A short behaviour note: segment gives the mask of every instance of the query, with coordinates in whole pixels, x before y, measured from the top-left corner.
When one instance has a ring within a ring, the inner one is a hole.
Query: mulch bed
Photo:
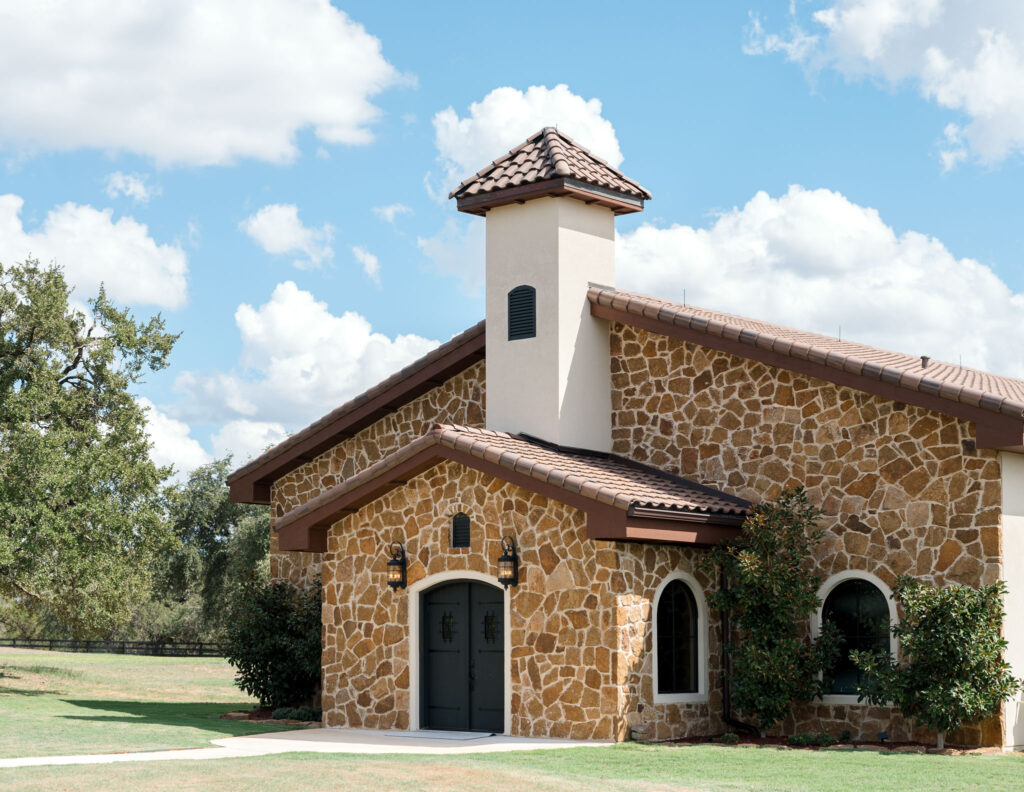
[[[789,750],[848,750],[862,750],[901,753],[938,753],[949,755],[1002,753],[1000,748],[978,748],[966,746],[947,745],[941,752],[936,749],[935,745],[910,741],[852,741],[844,743],[837,743],[831,746],[794,746],[789,744],[786,737],[771,736],[763,738],[757,735],[740,734],[738,743],[715,742],[714,736],[697,736],[667,741],[663,744],[693,745],[714,744],[729,747],[770,747]]]
[[[231,720],[243,720],[277,724],[301,726],[309,728],[319,728],[322,724],[318,721],[304,721],[292,719],[275,719],[271,717],[273,710],[270,708],[256,708],[251,710],[246,710],[234,711],[222,714],[220,718]]]

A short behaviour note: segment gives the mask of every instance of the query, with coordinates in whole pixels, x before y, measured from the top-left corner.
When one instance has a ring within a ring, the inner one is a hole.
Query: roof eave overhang
[[[876,395],[889,400],[921,407],[936,412],[976,423],[976,443],[978,448],[1024,452],[1024,417],[1016,417],[966,403],[901,386],[892,382],[836,368],[827,363],[797,358],[739,340],[702,332],[652,315],[639,314],[609,305],[591,302],[591,316],[656,333],[805,375]]]
[[[566,177],[551,179],[485,193],[457,197],[457,207],[459,211],[480,216],[484,216],[488,210],[500,206],[516,203],[521,203],[541,197],[572,197],[585,203],[604,206],[610,209],[617,215],[643,211],[644,199]]]
[[[347,411],[337,419],[326,423],[296,443],[288,445],[276,454],[271,449],[265,462],[243,468],[229,476],[229,498],[233,503],[269,504],[271,500],[271,487],[274,481],[347,439],[421,395],[439,386],[485,357],[485,333],[481,331],[400,379],[371,398]]]
[[[327,551],[327,534],[331,525],[393,489],[406,484],[413,477],[448,459],[583,511],[587,518],[587,536],[591,539],[685,545],[708,546],[738,535],[744,515],[688,512],[667,509],[645,508],[623,510],[456,449],[437,444],[422,448],[380,474],[354,486],[344,483],[327,492],[322,497],[325,501],[317,507],[303,509],[297,517],[284,516],[279,523],[278,546],[280,550],[322,552]]]

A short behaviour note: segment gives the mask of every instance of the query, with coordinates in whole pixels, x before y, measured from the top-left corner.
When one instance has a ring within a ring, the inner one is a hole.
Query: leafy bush
[[[845,729],[840,732],[838,740],[841,743],[847,743],[851,742],[852,738],[852,734],[849,729]]]
[[[706,571],[712,572],[715,565],[721,566],[729,585],[708,597],[715,608],[732,613],[739,641],[727,640],[726,648],[731,660],[730,684],[735,707],[758,719],[762,732],[785,717],[794,703],[808,701],[825,693],[830,682],[826,671],[832,664],[838,650],[838,636],[834,625],[824,624],[819,639],[807,638],[809,616],[820,605],[816,594],[821,580],[807,569],[812,548],[825,533],[816,525],[822,512],[810,504],[802,487],[785,491],[774,502],[761,505],[744,521],[742,533],[734,541],[716,546],[701,561]]]
[[[826,733],[798,733],[788,737],[788,745],[799,747],[816,746],[830,746],[836,744],[837,740]]]
[[[280,707],[274,710],[271,715],[272,719],[289,720],[312,721],[320,721],[322,716],[322,710],[318,708],[307,706],[301,707]]]
[[[1000,636],[1003,617],[1002,597],[1006,589],[1003,580],[978,588],[962,585],[939,588],[903,575],[893,587],[893,596],[902,607],[904,616],[892,632],[901,642],[903,662],[897,662],[887,653],[852,652],[851,657],[869,678],[859,688],[859,698],[881,705],[893,703],[909,718],[938,732],[938,747],[943,748],[945,733],[997,713],[1002,703],[1020,689],[1021,681],[1013,677],[1002,655],[1008,643]]]
[[[714,742],[725,744],[737,744],[739,741],[739,737],[736,733],[728,732],[714,738]]]
[[[284,582],[263,583],[254,574],[241,590],[231,623],[226,630],[225,656],[236,669],[236,684],[243,690],[259,699],[261,705],[274,708],[307,705],[314,697],[319,686],[321,655],[321,602],[319,582],[309,588],[301,589]]]

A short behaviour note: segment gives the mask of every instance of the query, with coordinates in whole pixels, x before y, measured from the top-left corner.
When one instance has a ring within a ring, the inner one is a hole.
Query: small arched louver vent
[[[459,512],[452,518],[451,541],[451,547],[456,548],[466,548],[470,547],[470,517],[464,513]]]
[[[536,292],[533,286],[521,285],[511,290],[508,294],[508,340],[516,340],[536,337]]]

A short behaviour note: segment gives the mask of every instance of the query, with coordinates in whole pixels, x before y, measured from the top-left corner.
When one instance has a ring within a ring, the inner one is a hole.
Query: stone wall
[[[485,363],[481,361],[413,400],[312,460],[274,482],[272,489],[271,523],[296,507],[402,447],[438,423],[450,423],[483,427],[485,403]],[[303,584],[321,572],[319,554],[279,551],[277,533],[271,528],[270,554],[272,579]]]
[[[510,590],[511,733],[521,736],[624,739],[631,724],[642,719],[656,724],[658,736],[706,733],[720,726],[713,713],[720,712],[720,700],[714,691],[710,703],[652,705],[650,606],[655,590],[667,574],[677,569],[693,573],[694,550],[669,547],[620,546],[586,539],[584,513],[452,462],[442,463],[332,526],[324,559],[323,706],[326,726],[408,729],[410,723],[409,598],[418,595],[407,590],[393,593],[385,587],[386,544],[398,540],[407,546],[409,586],[438,573],[468,571],[494,575],[502,534],[514,536],[520,551],[520,584]],[[450,518],[460,510],[472,518],[471,548],[449,548]],[[711,668],[718,668],[717,648],[712,648]]]
[[[903,572],[936,583],[986,584],[1000,577],[1000,470],[995,450],[976,450],[971,423],[737,357],[623,325],[612,325],[613,451],[756,502],[773,498],[785,487],[804,484],[812,501],[826,511],[827,533],[815,552],[816,570],[823,579],[843,570],[869,571],[890,585]],[[895,739],[905,739],[910,729],[885,708],[818,704],[802,709],[788,729],[802,731],[850,729],[871,737],[884,728]],[[989,723],[984,734],[977,728],[960,737],[971,742],[998,741],[998,728]]]

